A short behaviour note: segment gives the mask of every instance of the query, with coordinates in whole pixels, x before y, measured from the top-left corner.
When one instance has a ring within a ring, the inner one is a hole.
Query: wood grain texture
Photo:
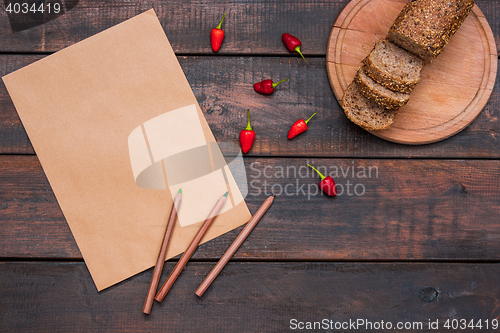
[[[497,76],[497,64],[498,58],[494,36],[480,9],[476,5],[441,54],[429,64],[425,65],[421,73],[421,80],[411,94],[410,101],[400,109],[391,127],[382,131],[371,131],[374,135],[393,142],[416,145],[440,141],[454,135],[464,129],[475,119],[485,106],[492,92]],[[390,27],[406,3],[406,0],[353,0],[341,13],[334,24],[329,38],[327,52],[327,69],[330,83],[337,99],[341,101],[344,91],[353,80],[364,59],[378,40],[385,37]],[[377,16],[377,20],[369,19]]]
[[[201,299],[193,292],[240,232],[241,227],[199,247],[163,303],[155,303],[150,317],[140,312],[152,273],[152,268],[100,293],[98,293],[3,83],[0,87],[0,256],[7,261],[0,262],[0,331],[15,332],[236,332],[288,332],[290,318],[306,321],[328,319],[344,321],[361,317],[372,321],[421,321],[456,318],[499,319],[498,279],[500,251],[498,220],[500,209],[500,122],[500,86],[495,89],[484,111],[465,131],[440,143],[413,148],[384,141],[351,124],[343,114],[329,86],[324,56],[331,26],[348,0],[194,1],[62,0],[66,13],[58,17],[44,17],[42,25],[16,18],[16,33],[0,3],[0,77],[153,7],[176,53],[204,113],[218,141],[237,142],[237,134],[246,125],[245,110],[252,110],[252,123],[259,137],[245,160],[251,187],[247,201],[251,212],[255,212],[267,195],[257,190],[286,189],[294,195],[279,194],[276,201]],[[316,166],[341,167],[360,166],[377,168],[379,177],[359,178],[357,173],[336,177],[337,184],[362,183],[366,192],[361,196],[343,194],[333,199],[318,195],[307,198],[307,189],[314,191],[319,178],[275,175],[283,167],[302,167],[308,162]],[[492,28],[498,48],[500,41],[500,1],[476,0]],[[252,84],[265,78],[290,78],[271,97],[253,93]],[[210,50],[209,31],[217,24],[224,9],[228,12],[223,27],[227,36],[217,55]],[[301,38],[307,63],[285,49],[279,36],[286,31]],[[315,112],[319,113],[309,124],[309,130],[291,142],[285,139],[290,124]],[[359,259],[407,261],[403,263],[329,262]],[[167,261],[160,281],[164,281],[176,262]],[[433,259],[445,262],[415,263]],[[457,260],[471,262],[458,264],[447,262]]]
[[[0,324],[5,332],[160,332],[289,332],[291,318],[300,321],[345,321],[363,319],[373,322],[421,322],[427,326],[429,321],[439,320],[441,329],[447,319],[461,318],[491,320],[499,317],[500,288],[497,282],[500,272],[500,264],[472,265],[468,264],[334,263],[229,263],[201,299],[193,292],[213,265],[212,263],[189,263],[163,303],[155,303],[149,316],[141,313],[143,295],[147,289],[151,272],[147,271],[100,293],[96,292],[84,263],[0,263]],[[426,291],[432,288],[437,292],[437,298],[426,297]],[[161,280],[165,279],[173,264],[167,263]],[[360,326],[358,330],[338,330],[344,332],[371,331]],[[430,332],[416,329],[410,332]],[[394,330],[376,330],[385,332]]]
[[[415,147],[396,144],[379,139],[350,122],[344,114],[331,90],[326,72],[324,59],[309,59],[306,64],[301,58],[257,57],[204,57],[180,56],[178,58],[197,99],[217,140],[238,143],[238,132],[246,126],[246,109],[251,108],[252,124],[257,132],[257,139],[248,156],[398,157],[453,158],[500,158],[500,121],[498,115],[500,107],[500,86],[496,86],[486,107],[472,124],[459,134],[442,142]],[[0,87],[0,154],[34,154],[33,149],[2,81]],[[0,75],[4,75],[44,57],[38,55],[0,55]],[[280,84],[272,96],[259,95],[253,91],[252,84],[267,78],[275,79],[288,78],[292,81]],[[286,135],[291,125],[298,119],[311,116],[314,112],[318,113],[308,124],[308,131],[293,140],[287,140]]]
[[[297,1],[283,0],[266,1],[262,0],[242,1],[227,0],[223,1],[206,0],[202,1],[135,1],[117,0],[109,1],[87,0],[65,0],[67,10],[65,14],[43,24],[32,26],[21,31],[12,33],[13,29],[5,12],[0,9],[0,52],[54,52],[80,41],[151,8],[154,8],[175,52],[194,54],[212,54],[209,39],[210,30],[218,24],[223,12],[228,11],[223,28],[226,32],[225,39],[219,54],[290,54],[281,43],[281,33],[288,32],[300,38],[303,43],[302,51],[306,55],[325,55],[327,41],[332,24],[348,0],[301,0]],[[500,10],[498,1],[476,0],[477,4],[485,14],[486,18],[490,23],[499,45],[500,26],[498,14]]]
[[[170,1],[111,1],[81,0],[65,14],[55,19],[23,31],[14,33],[5,12],[0,10],[0,52],[54,52],[80,41],[149,9],[154,9],[176,53],[213,54],[210,45],[210,30],[216,27],[225,11],[227,12],[222,28],[226,32],[223,44],[218,54],[232,54],[236,53],[255,54],[278,54],[287,55],[291,54],[284,46],[281,40],[282,33],[287,32],[297,36],[304,42],[303,51],[304,55],[325,55],[326,42],[330,28],[346,1],[331,1],[319,0],[283,1],[279,0],[269,1],[260,0],[252,1]]]
[[[447,260],[498,260],[500,256],[500,233],[498,217],[500,213],[500,161],[490,160],[372,160],[284,158],[266,159],[246,158],[249,193],[246,200],[253,214],[272,191],[277,195],[272,207],[236,254],[237,260],[425,260],[430,259]],[[0,162],[0,258],[60,258],[77,259],[81,256],[38,161],[36,156],[1,156]],[[241,230],[239,228],[199,247],[192,258],[216,260],[221,256]],[[339,195],[335,198],[324,197],[317,189],[319,178],[305,166],[308,162],[325,174],[330,172],[338,185]]]
[[[2,80],[0,83],[0,148],[0,152],[6,154],[33,154],[34,152],[28,137],[10,97]],[[3,76],[32,63],[44,57],[39,55],[35,56],[0,55],[0,76]]]

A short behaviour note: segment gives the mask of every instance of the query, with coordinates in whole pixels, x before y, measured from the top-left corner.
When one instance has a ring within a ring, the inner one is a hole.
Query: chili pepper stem
[[[285,81],[289,81],[289,79],[284,79],[278,82],[274,83],[272,83],[273,90],[274,89],[276,88],[276,86]]]
[[[250,111],[248,108],[247,112],[248,110],[248,123],[246,128],[244,129],[250,131],[252,130],[250,122]]]
[[[309,164],[306,164],[313,169],[315,171],[316,171],[323,181],[326,177],[322,174],[315,168]]]
[[[299,53],[304,60],[305,62],[306,60],[302,53],[301,54],[300,46],[296,46],[294,50]]]
[[[226,14],[227,13],[224,13],[222,18],[219,24],[216,28],[217,29],[221,29],[221,26],[223,22],[224,18]]]
[[[306,125],[308,122],[309,120],[310,122],[311,118],[312,118],[318,113],[315,113],[305,121]]]

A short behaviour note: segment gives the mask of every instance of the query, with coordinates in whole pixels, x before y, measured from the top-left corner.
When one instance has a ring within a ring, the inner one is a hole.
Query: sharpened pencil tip
[[[228,191],[222,196],[227,197],[228,195]]]
[[[178,193],[182,194],[182,189],[180,188],[178,192]]]

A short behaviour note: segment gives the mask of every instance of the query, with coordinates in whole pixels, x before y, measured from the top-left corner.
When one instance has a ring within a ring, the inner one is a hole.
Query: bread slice
[[[370,53],[363,61],[365,69],[365,73],[374,80],[385,87],[394,91],[404,93],[410,93],[414,88],[420,79],[420,73],[424,64],[423,60],[417,56],[401,48],[385,39],[381,39],[375,45],[373,49]]]
[[[351,121],[365,129],[370,130],[382,130],[390,127],[394,120],[397,110],[388,110],[379,106],[378,104],[364,96],[359,89],[356,83],[353,81],[348,87],[344,93],[342,100],[342,107],[346,115]]]
[[[407,3],[389,30],[387,37],[390,41],[407,50],[417,55],[427,63],[438,56],[461,25],[472,9],[474,5],[474,0],[412,0]]]
[[[401,107],[406,104],[409,100],[411,94],[405,93],[395,92],[379,84],[369,77],[365,72],[363,65],[358,71],[355,77],[355,81],[359,89],[363,95],[367,98],[372,100],[376,103],[381,107],[388,109],[396,109]]]

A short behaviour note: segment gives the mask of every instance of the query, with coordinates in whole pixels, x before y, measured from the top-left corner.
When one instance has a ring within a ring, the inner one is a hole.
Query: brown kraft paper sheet
[[[247,222],[251,216],[232,175],[227,166],[220,162],[219,148],[154,11],[150,10],[10,74],[3,79],[98,290],[104,289],[153,266],[156,261],[175,193],[182,187],[183,199],[166,258],[178,255],[186,249],[204,220],[219,198],[229,189],[230,198],[202,240],[206,242]],[[199,155],[208,158],[205,162],[198,161]]]

